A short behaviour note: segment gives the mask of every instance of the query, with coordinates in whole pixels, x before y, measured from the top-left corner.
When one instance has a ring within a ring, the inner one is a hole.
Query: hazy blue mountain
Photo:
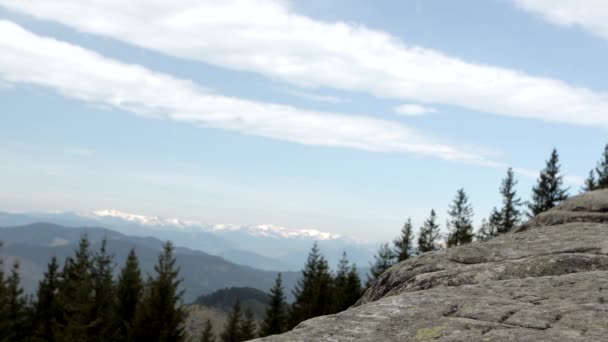
[[[296,271],[300,270],[313,243],[317,241],[323,253],[332,267],[336,265],[343,251],[347,251],[350,262],[354,262],[361,268],[368,267],[371,259],[377,248],[375,244],[363,243],[347,238],[311,230],[290,230],[286,228],[269,225],[209,225],[204,223],[129,214],[110,210],[84,214],[67,212],[61,213],[26,213],[22,214],[0,213],[0,226],[20,225],[44,221],[66,226],[105,227],[127,235],[144,237],[149,236],[162,240],[170,239],[177,245],[219,256],[233,262],[257,268],[278,271]]]
[[[21,226],[0,228],[0,239],[5,244],[0,250],[0,254],[5,261],[6,268],[17,258],[21,263],[24,287],[30,294],[35,289],[51,257],[55,255],[61,261],[72,254],[81,235],[86,233],[95,249],[103,238],[107,238],[109,252],[114,255],[117,266],[114,271],[118,271],[123,264],[130,249],[135,248],[144,273],[152,272],[163,242],[159,238],[130,236],[109,229],[92,227],[80,228],[73,228],[47,223],[37,223]],[[202,294],[207,294],[226,287],[251,287],[267,292],[274,283],[277,272],[261,270],[233,263],[219,257],[180,246],[176,250],[176,257],[181,269],[186,302],[190,302]],[[287,289],[292,289],[300,273],[297,272],[283,272],[284,283]]]

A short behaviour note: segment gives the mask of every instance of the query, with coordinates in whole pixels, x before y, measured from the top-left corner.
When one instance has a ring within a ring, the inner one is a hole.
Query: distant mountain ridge
[[[138,223],[142,225],[156,227],[168,227],[189,230],[218,231],[245,231],[250,234],[256,236],[283,238],[300,238],[320,240],[333,240],[342,238],[340,235],[321,231],[314,229],[295,229],[271,224],[249,225],[225,224],[217,224],[211,225],[201,221],[189,220],[183,220],[175,218],[165,218],[157,216],[148,216],[128,213],[113,209],[108,210],[100,210],[87,214],[82,214],[82,216],[93,216],[105,218],[110,217]]]
[[[0,226],[10,226],[30,224],[36,222],[48,222],[65,226],[92,227],[107,227],[113,230],[127,235],[145,237],[150,236],[162,240],[172,240],[177,245],[219,256],[233,262],[261,269],[276,271],[300,271],[313,242],[318,242],[322,252],[332,267],[336,265],[343,251],[347,252],[349,260],[355,263],[361,268],[367,268],[377,246],[345,237],[313,230],[297,230],[271,225],[210,225],[190,220],[170,219],[159,217],[130,214],[115,210],[105,210],[87,214],[72,212],[38,213],[0,213]]]
[[[108,250],[114,257],[116,273],[122,266],[130,249],[135,247],[144,275],[152,272],[163,242],[159,239],[151,237],[130,236],[110,229],[94,227],[68,227],[47,223],[36,223],[27,225],[0,228],[0,239],[4,244],[0,251],[0,256],[5,260],[5,267],[9,267],[14,260],[19,260],[24,287],[28,293],[33,293],[52,256],[56,256],[60,262],[72,254],[80,237],[86,233],[92,244],[93,249],[98,248],[100,241],[105,238],[108,240]],[[261,270],[230,262],[220,257],[176,245],[176,258],[181,270],[185,292],[185,301],[190,302],[201,295],[227,287],[251,287],[267,292],[274,283],[277,272]],[[299,277],[299,272],[282,272],[286,288],[292,288]]]

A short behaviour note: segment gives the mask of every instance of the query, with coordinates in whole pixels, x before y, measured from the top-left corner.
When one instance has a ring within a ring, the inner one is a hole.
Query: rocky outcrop
[[[395,265],[381,276],[373,287],[368,290],[355,306],[339,314],[315,318],[302,323],[292,331],[282,335],[267,337],[262,341],[608,341],[608,189],[585,194],[566,201],[557,207],[536,217],[512,232],[483,243],[475,243],[451,249],[427,253]]]

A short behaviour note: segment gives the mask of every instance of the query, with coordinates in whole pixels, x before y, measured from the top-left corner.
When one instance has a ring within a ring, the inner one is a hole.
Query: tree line
[[[431,210],[430,214],[418,231],[418,238],[414,239],[414,229],[411,219],[407,219],[399,235],[395,240],[392,247],[387,243],[381,245],[376,253],[366,285],[371,286],[379,276],[393,265],[416,255],[434,250],[462,245],[475,241],[486,241],[498,235],[507,233],[520,224],[525,216],[532,217],[553,208],[568,198],[569,188],[564,187],[558,151],[554,148],[545,166],[540,172],[536,182],[532,189],[530,201],[524,203],[518,195],[515,188],[517,183],[513,169],[509,168],[505,177],[502,181],[499,189],[502,201],[500,207],[494,207],[487,218],[483,219],[480,226],[475,233],[473,223],[473,209],[468,196],[463,188],[458,189],[448,211],[448,219],[446,224],[448,232],[447,236],[441,237],[440,226],[435,210]],[[608,145],[606,145],[601,158],[596,167],[590,171],[581,192],[585,192],[608,188]]]
[[[354,304],[360,297],[363,290],[356,265],[349,262],[345,252],[339,261],[335,271],[331,271],[327,261],[320,251],[316,242],[309,253],[300,278],[293,291],[295,301],[291,304],[287,304],[280,272],[273,287],[270,291],[270,301],[264,317],[256,331],[252,313],[242,313],[239,300],[237,300],[219,337],[221,342],[238,342],[257,337],[262,337],[282,333],[292,329],[301,322],[317,316],[332,314],[343,311]],[[212,332],[211,321],[206,321],[205,330],[210,332],[202,334],[201,342],[215,342]]]
[[[54,256],[50,261],[34,297],[26,296],[20,284],[19,263],[14,263],[9,274],[5,274],[4,267],[0,267],[0,341],[21,342],[48,341],[52,342],[151,341],[184,341],[184,314],[181,304],[182,293],[179,289],[181,282],[174,254],[174,246],[169,242],[165,243],[156,263],[153,274],[143,279],[136,254],[132,249],[117,278],[113,277],[113,257],[107,252],[105,239],[97,250],[93,252],[86,235],[81,238],[73,256],[66,258],[62,267]]]

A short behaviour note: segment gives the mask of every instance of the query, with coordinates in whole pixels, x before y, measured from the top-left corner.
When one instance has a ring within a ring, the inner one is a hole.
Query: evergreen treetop
[[[449,219],[447,224],[449,232],[447,240],[447,246],[450,247],[470,243],[473,238],[473,224],[472,220],[473,216],[473,210],[468,198],[468,197],[463,188],[460,188],[457,192],[452,204],[451,203],[448,211]]]
[[[143,282],[139,266],[139,262],[135,253],[134,249],[131,249],[124,266],[121,271],[117,281],[116,290],[117,307],[118,333],[120,340],[125,341],[131,341],[133,337],[133,330],[137,309],[142,299],[143,291]]]
[[[283,288],[281,274],[279,273],[276,278],[275,283],[270,292],[271,295],[270,302],[266,310],[265,316],[260,327],[260,336],[263,337],[271,335],[280,334],[286,331],[287,318],[287,314],[286,310],[287,306]]]
[[[604,189],[608,188],[608,143],[604,149],[602,156],[596,168],[597,178],[596,189]]]
[[[374,262],[371,266],[366,284],[366,287],[369,287],[373,285],[381,274],[382,274],[388,269],[395,264],[395,255],[390,247],[388,243],[381,244],[377,252],[374,256]]]
[[[408,218],[401,230],[401,233],[399,237],[395,239],[394,243],[395,249],[395,256],[398,262],[400,262],[408,259],[412,256],[413,246],[413,227],[412,223],[411,218]]]
[[[532,201],[527,205],[530,211],[529,216],[535,216],[554,207],[562,201],[568,198],[567,189],[563,187],[563,177],[560,173],[559,157],[556,149],[553,149],[550,158],[546,162],[545,168],[541,171],[536,184],[532,190]]]
[[[250,309],[246,309],[244,316],[239,328],[239,336],[241,341],[246,341],[256,338],[256,333],[257,327],[253,311]]]
[[[242,318],[241,307],[239,298],[237,299],[234,304],[232,309],[229,315],[223,331],[220,336],[222,342],[241,342],[240,329]]]
[[[436,211],[432,210],[431,211],[429,218],[425,221],[423,225],[420,229],[418,240],[418,253],[422,253],[435,250],[438,248],[437,243],[440,236],[440,227],[437,221]]]
[[[517,195],[516,188],[517,182],[514,175],[513,168],[508,168],[507,175],[503,180],[500,189],[502,197],[503,206],[500,213],[501,215],[501,224],[497,233],[502,234],[507,233],[519,224],[521,220],[521,212],[519,208],[522,204],[521,199]]]
[[[332,279],[327,261],[321,254],[317,243],[315,242],[309,254],[301,276],[297,283],[293,292],[295,299],[290,311],[288,322],[288,328],[293,328],[299,323],[307,319],[314,317],[331,313],[332,302],[331,287]]]
[[[182,280],[179,276],[180,269],[176,265],[176,260],[174,256],[174,248],[172,242],[166,242],[154,268],[155,272],[154,277],[148,277],[145,287],[143,298],[137,310],[134,330],[135,340],[144,341],[173,342],[180,342],[184,340],[183,324],[185,319],[185,313],[182,307],[182,300],[183,292],[179,288]]]
[[[581,192],[588,192],[596,190],[598,186],[595,177],[594,169],[589,172],[588,178],[585,181],[583,186],[581,190]]]

